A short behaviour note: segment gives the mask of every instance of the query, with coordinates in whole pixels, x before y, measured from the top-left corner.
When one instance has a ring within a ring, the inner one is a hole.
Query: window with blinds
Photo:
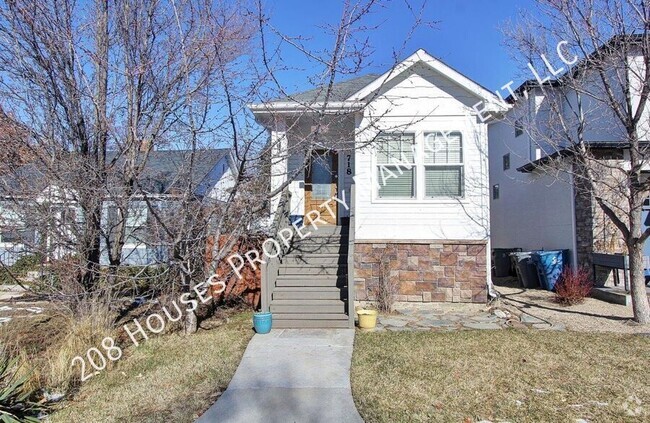
[[[415,175],[414,138],[414,134],[383,134],[377,137],[377,149],[376,153],[377,163],[377,174],[378,194],[379,198],[411,198],[415,197]]]
[[[424,165],[425,197],[461,197],[463,194],[463,161],[462,138],[459,132],[446,133],[440,132],[425,134]]]

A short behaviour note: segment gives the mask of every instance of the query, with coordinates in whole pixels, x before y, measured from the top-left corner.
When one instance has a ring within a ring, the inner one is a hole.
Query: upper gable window
[[[517,119],[516,121],[515,119],[514,129],[515,133],[515,137],[517,137],[523,134],[523,124],[521,121],[521,119]]]

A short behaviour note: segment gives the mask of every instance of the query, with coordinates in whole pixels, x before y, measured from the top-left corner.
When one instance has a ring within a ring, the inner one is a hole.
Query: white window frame
[[[458,135],[460,139],[460,162],[434,163],[425,163],[424,159],[426,152],[423,151],[422,160],[421,159],[423,186],[424,186],[423,193],[425,199],[463,199],[465,196],[465,173],[464,158],[465,154],[463,142],[464,139],[461,131],[449,130],[444,130],[442,131],[425,131],[423,134],[423,144],[425,144],[426,137],[432,134],[439,134],[444,138],[453,135]],[[460,168],[460,195],[443,195],[429,196],[426,192],[426,168],[435,168],[443,168],[456,167]]]
[[[394,204],[407,203],[430,204],[453,204],[466,201],[466,169],[465,164],[466,154],[466,150],[464,146],[465,134],[463,130],[459,129],[450,130],[446,129],[427,128],[423,130],[396,132],[385,132],[381,135],[412,135],[414,139],[414,197],[379,197],[379,186],[381,182],[378,175],[378,170],[379,164],[377,158],[378,152],[378,148],[371,148],[371,164],[370,181],[372,188],[371,203],[376,204]],[[426,196],[425,168],[434,164],[424,164],[425,142],[425,136],[432,133],[453,134],[460,134],[461,150],[461,163],[453,163],[437,164],[440,166],[461,166],[461,196]]]
[[[404,202],[411,202],[417,200],[419,192],[418,173],[419,175],[417,162],[419,154],[418,149],[418,140],[417,133],[413,132],[387,132],[378,134],[378,138],[381,136],[411,136],[413,139],[413,162],[409,164],[402,162],[403,155],[398,162],[380,163],[378,161],[379,148],[372,148],[372,173],[371,178],[373,189],[373,200],[380,202],[393,202],[397,203]],[[382,167],[398,175],[408,170],[413,172],[413,180],[412,184],[413,196],[395,197],[381,197],[379,194],[380,187],[383,181],[379,178],[379,169]]]

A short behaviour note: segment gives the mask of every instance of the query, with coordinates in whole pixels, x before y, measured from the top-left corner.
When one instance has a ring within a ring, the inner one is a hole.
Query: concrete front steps
[[[271,299],[270,310],[273,314],[273,328],[349,328],[347,293],[347,248],[348,240],[345,228],[338,226],[322,226],[306,238],[295,240],[289,252],[282,258]]]

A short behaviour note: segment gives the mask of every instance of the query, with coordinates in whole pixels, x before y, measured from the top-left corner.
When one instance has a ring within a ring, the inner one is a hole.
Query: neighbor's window
[[[415,197],[414,183],[415,179],[414,146],[414,134],[383,134],[377,137],[377,149],[376,158],[378,193],[378,198],[411,198]]]
[[[3,230],[0,234],[0,242],[7,243],[20,243],[22,242],[22,238],[21,233],[17,230]]]
[[[508,154],[503,155],[503,169],[504,171],[509,169],[510,167],[510,153],[506,153]]]
[[[16,243],[20,242],[20,235],[18,230],[22,225],[22,221],[17,213],[0,203],[0,242],[9,243]]]
[[[492,197],[494,200],[499,199],[500,193],[499,183],[492,186]]]
[[[425,193],[426,197],[459,197],[463,195],[463,175],[464,171],[463,162],[462,139],[460,132],[443,133],[439,132],[425,134],[424,163],[425,185]]]
[[[517,137],[523,134],[523,125],[520,118],[515,121],[515,137]]]
[[[126,237],[125,243],[131,245],[137,245],[142,243],[141,234],[147,223],[147,218],[148,212],[147,203],[143,201],[135,201],[129,204],[128,213],[125,223],[126,223],[125,233]]]

